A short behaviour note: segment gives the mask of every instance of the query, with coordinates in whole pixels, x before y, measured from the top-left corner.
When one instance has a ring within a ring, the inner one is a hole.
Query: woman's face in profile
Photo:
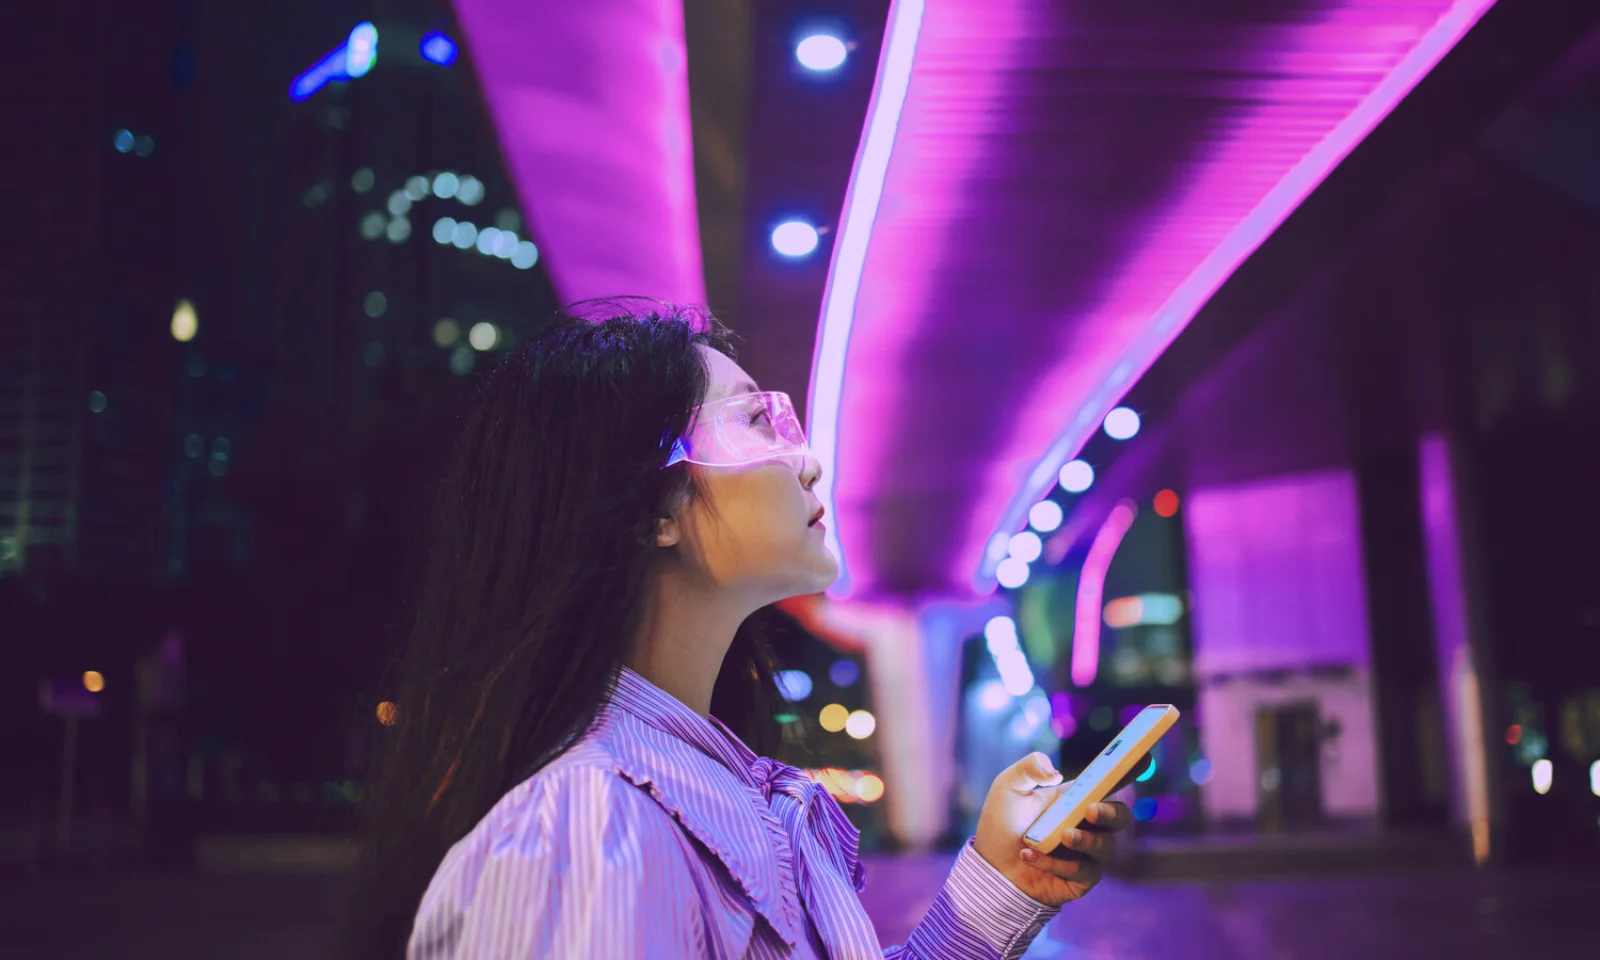
[[[731,467],[691,465],[704,496],[690,499],[679,511],[680,549],[684,559],[715,585],[756,593],[762,605],[792,596],[819,592],[832,584],[838,573],[837,562],[824,544],[824,525],[817,519],[822,507],[812,490],[822,471],[814,457],[804,454]],[[757,390],[754,381],[735,361],[717,351],[701,347],[709,373],[705,404]]]

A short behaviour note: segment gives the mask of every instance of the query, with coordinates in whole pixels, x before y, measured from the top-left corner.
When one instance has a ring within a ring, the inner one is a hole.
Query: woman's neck
[[[647,589],[643,614],[626,665],[703,716],[709,715],[714,685],[735,633],[750,611],[730,600],[725,591],[699,590],[666,572],[653,578]]]

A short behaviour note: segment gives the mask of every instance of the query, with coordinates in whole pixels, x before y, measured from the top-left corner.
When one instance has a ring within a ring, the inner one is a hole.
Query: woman
[[[776,747],[779,692],[755,624],[769,604],[827,588],[838,570],[824,544],[823,510],[813,491],[823,469],[810,454],[787,396],[762,393],[733,359],[726,332],[705,312],[635,301],[563,319],[487,377],[440,498],[426,572],[400,673],[398,707],[368,792],[355,950],[364,955],[427,958],[883,957],[856,893],[864,887],[855,831],[827,792],[794,769],[760,756]],[[1035,857],[1018,839],[1062,781],[1043,754],[1031,754],[999,776],[947,883],[906,946],[887,955],[905,957],[1016,957],[1064,902],[1088,892],[1128,815],[1121,804],[1101,804],[1060,857]]]

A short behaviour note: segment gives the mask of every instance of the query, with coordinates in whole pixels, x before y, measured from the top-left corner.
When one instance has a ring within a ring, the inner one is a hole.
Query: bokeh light
[[[1095,476],[1093,468],[1087,462],[1080,459],[1076,459],[1064,465],[1060,470],[1058,479],[1063,490],[1070,493],[1081,493],[1087,490],[1092,486]]]
[[[859,778],[856,785],[856,795],[862,802],[871,803],[881,799],[885,791],[885,785],[882,779],[875,775],[868,773]]]
[[[1545,757],[1533,762],[1531,773],[1533,788],[1538,794],[1543,795],[1549,792],[1553,783],[1553,762]]]
[[[499,329],[492,323],[486,322],[477,322],[471,327],[468,334],[468,342],[476,350],[481,352],[491,350],[499,343],[500,337]]]
[[[1013,589],[1023,586],[1029,578],[1030,570],[1027,563],[1015,557],[1008,557],[997,565],[995,573],[997,582],[1003,587]]]
[[[994,680],[989,680],[982,683],[978,690],[977,698],[980,707],[991,712],[1000,711],[1010,704],[1012,698],[1001,682]]]
[[[1140,416],[1130,408],[1119,406],[1111,411],[1105,419],[1103,426],[1107,435],[1116,440],[1125,440],[1130,439],[1138,433],[1141,425]]]
[[[538,263],[539,253],[537,246],[530,241],[522,240],[517,243],[515,251],[511,255],[510,259],[513,266],[519,269],[529,269]]]
[[[865,710],[856,710],[848,714],[845,725],[845,731],[851,737],[858,740],[865,739],[874,733],[876,725],[876,721],[873,714]]]
[[[358,78],[368,73],[376,61],[378,53],[378,31],[371,22],[363,22],[356,25],[349,34],[346,44],[345,73],[349,78]]]
[[[84,689],[92,693],[98,693],[104,690],[105,686],[105,681],[103,676],[99,671],[90,670],[85,672],[82,677],[82,682]]]
[[[829,678],[837,687],[848,687],[854,684],[859,678],[860,671],[858,666],[854,661],[842,658],[835,661],[829,668]]]
[[[1158,809],[1157,801],[1152,797],[1144,797],[1136,800],[1132,808],[1133,818],[1140,822],[1148,822],[1154,818]]]
[[[382,701],[376,707],[376,717],[383,726],[393,726],[398,720],[398,706],[392,701]]]
[[[1180,501],[1176,492],[1170,489],[1163,489],[1156,494],[1153,501],[1153,510],[1160,517],[1169,518],[1175,515],[1179,508]]]
[[[1063,509],[1053,500],[1043,500],[1033,506],[1029,513],[1029,524],[1036,531],[1040,533],[1050,533],[1059,528],[1064,518]]]
[[[780,688],[786,699],[792,702],[803,700],[810,696],[813,689],[813,681],[809,674],[802,670],[796,669],[779,670],[776,675]]]
[[[786,257],[797,258],[811,254],[818,247],[819,235],[814,226],[801,221],[787,221],[774,228],[771,235],[771,243],[775,251]]]
[[[448,66],[456,60],[458,52],[457,45],[445,34],[435,31],[425,35],[420,43],[419,51],[423,59],[444,66]]]
[[[443,318],[435,323],[432,334],[435,344],[441,347],[450,347],[459,342],[461,331],[459,323],[451,318]]]
[[[1027,564],[1039,558],[1042,553],[1042,542],[1039,536],[1031,531],[1022,531],[1012,536],[1008,548],[1010,556]]]
[[[1157,763],[1152,756],[1152,760],[1148,768],[1136,778],[1136,782],[1146,782],[1152,779],[1155,774],[1157,767]]]
[[[362,237],[368,240],[375,240],[384,234],[388,221],[386,215],[379,211],[371,211],[363,216],[359,224],[359,230]]]
[[[843,64],[848,54],[847,46],[840,38],[827,34],[814,34],[804,38],[796,46],[796,58],[801,65],[812,71],[827,71],[835,69]]]
[[[844,730],[850,714],[849,710],[839,703],[829,703],[820,710],[818,721],[823,730],[830,732],[839,732]]]
[[[1016,623],[1010,616],[1002,615],[997,615],[986,622],[983,633],[988,643],[988,648],[992,653],[999,649],[1009,649],[1017,647],[1018,635]]]
[[[1212,761],[1206,758],[1201,758],[1194,761],[1190,766],[1190,778],[1196,785],[1204,785],[1210,782],[1214,773]]]
[[[198,331],[198,315],[193,301],[187,298],[180,298],[175,305],[170,326],[171,335],[177,342],[188,342],[193,340]]]

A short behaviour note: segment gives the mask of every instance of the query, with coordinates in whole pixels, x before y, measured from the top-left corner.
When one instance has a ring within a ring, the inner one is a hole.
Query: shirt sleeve
[[[963,847],[942,890],[905,944],[885,951],[886,960],[1017,960],[1048,922],[1059,913],[1060,908],[1046,905],[1026,895],[977,853],[970,839]]]
[[[413,960],[520,960],[524,958],[673,958],[705,954],[705,930],[695,885],[670,818],[637,789],[602,767],[577,767],[556,771],[523,785],[526,795],[509,797],[475,831],[446,856],[422,900],[406,953]]]

